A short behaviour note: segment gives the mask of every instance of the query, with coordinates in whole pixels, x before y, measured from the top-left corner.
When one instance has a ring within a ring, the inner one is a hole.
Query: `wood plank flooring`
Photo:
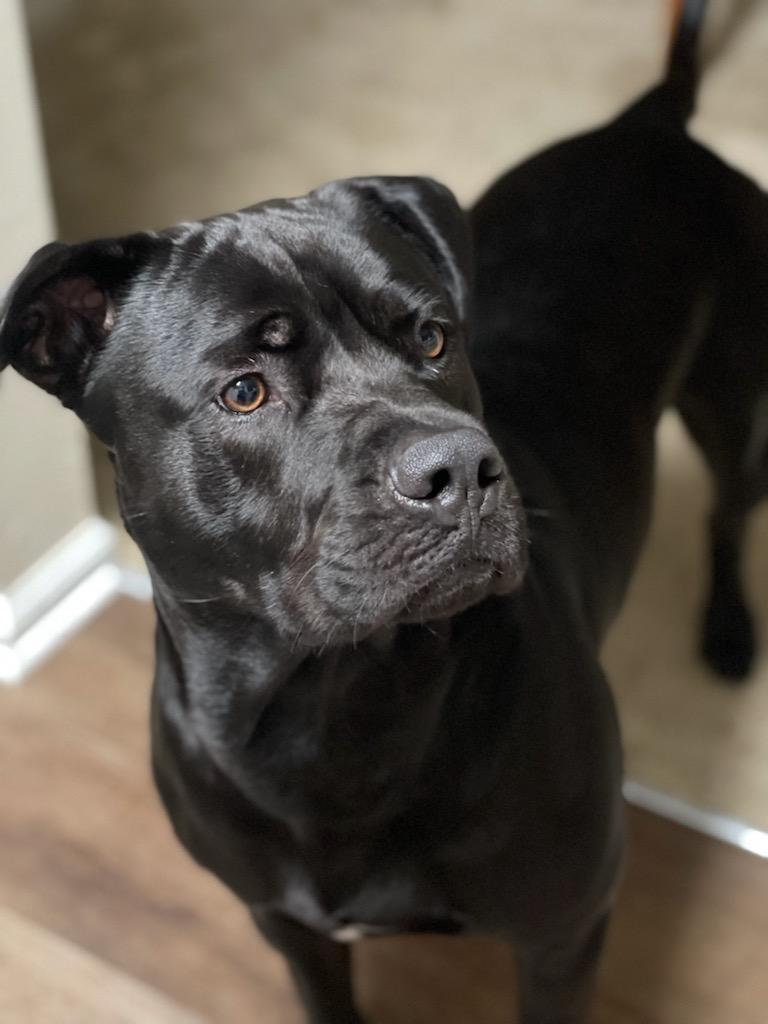
[[[152,652],[150,607],[124,600],[115,604],[20,687],[0,690],[0,1020],[5,1024],[165,1024],[206,1021],[217,1024],[299,1024],[301,1019],[280,958],[259,941],[244,910],[216,880],[195,866],[173,838],[149,778],[146,719]],[[631,853],[605,960],[593,1019],[596,1024],[762,1024],[768,1019],[768,863],[637,811],[630,812]],[[512,1024],[515,975],[510,950],[495,942],[434,937],[370,941],[357,949],[357,983],[372,1024]]]

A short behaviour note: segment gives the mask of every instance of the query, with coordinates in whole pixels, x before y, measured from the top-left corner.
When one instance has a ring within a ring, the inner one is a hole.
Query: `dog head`
[[[481,422],[479,395],[465,351],[469,296],[469,243],[463,214],[448,190],[428,179],[371,178],[332,183],[302,198],[267,202],[243,211],[171,229],[76,245],[53,244],[37,252],[11,292],[0,329],[0,364],[9,364],[72,408],[113,454],[122,515],[156,579],[177,601],[219,604],[268,619],[280,633],[310,646],[349,641],[390,623],[441,618],[519,582],[524,563],[523,516],[513,482]]]

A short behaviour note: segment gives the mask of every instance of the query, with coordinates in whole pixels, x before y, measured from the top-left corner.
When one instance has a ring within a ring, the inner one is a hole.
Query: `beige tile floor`
[[[664,0],[579,0],[218,0],[156,0],[150,5],[124,0],[26,0],[61,235],[71,239],[166,224],[248,204],[256,199],[300,192],[329,178],[366,172],[431,173],[452,186],[463,201],[470,201],[502,169],[540,145],[603,119],[653,78],[659,65],[668,5]],[[747,687],[727,690],[714,683],[693,657],[693,622],[703,587],[701,550],[706,483],[673,424],[665,428],[657,522],[627,610],[609,644],[608,660],[620,702],[631,774],[708,807],[768,826],[768,673],[765,659]],[[747,19],[705,81],[695,132],[729,158],[768,183],[768,11],[764,2],[718,0],[711,23],[717,29],[734,9]],[[768,622],[768,524],[763,518],[752,545],[751,582]]]

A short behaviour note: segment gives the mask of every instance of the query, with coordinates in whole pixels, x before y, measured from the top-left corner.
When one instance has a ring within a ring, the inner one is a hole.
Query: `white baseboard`
[[[744,822],[721,814],[701,809],[683,800],[628,778],[624,785],[624,795],[628,802],[654,814],[763,858],[768,858],[768,833],[760,829],[753,828]]]
[[[152,597],[152,587],[150,578],[148,574],[139,570],[133,569],[123,569],[121,573],[119,592],[123,595],[141,601],[151,601]]]
[[[114,562],[116,530],[102,518],[93,515],[82,522],[0,594],[0,683],[18,683],[38,663],[107,603],[120,589],[122,572]]]

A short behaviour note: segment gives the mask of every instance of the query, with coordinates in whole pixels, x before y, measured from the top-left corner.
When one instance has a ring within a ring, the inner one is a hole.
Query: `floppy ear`
[[[384,176],[380,177],[355,178],[333,183],[325,188],[337,186],[354,190],[373,216],[393,227],[422,251],[438,271],[462,319],[468,316],[470,297],[472,257],[468,218],[449,189],[433,179],[426,177],[407,177]]]
[[[151,235],[135,235],[124,238],[71,245],[55,242],[45,246],[35,253],[16,281],[0,315],[0,370],[9,364],[34,383],[60,398],[64,406],[75,407],[79,401],[94,357],[114,327],[120,291],[146,259]]]

